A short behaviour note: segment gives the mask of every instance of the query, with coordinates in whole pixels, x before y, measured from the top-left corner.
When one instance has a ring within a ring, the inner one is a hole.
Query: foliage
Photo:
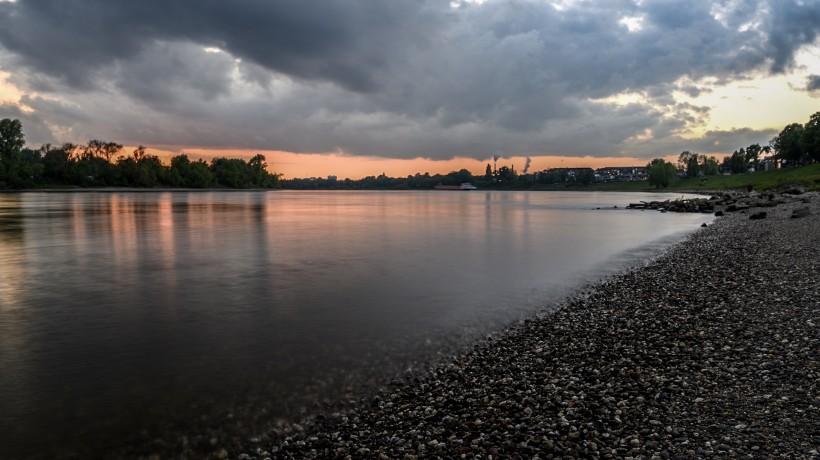
[[[713,156],[708,157],[708,158],[703,155],[703,160],[700,169],[703,172],[704,176],[713,176],[719,174],[719,165],[716,158]]]
[[[729,168],[733,174],[738,174],[747,172],[749,168],[746,152],[744,148],[740,148],[739,150],[734,151],[732,155],[729,159]]]
[[[701,178],[689,178],[676,181],[670,188],[676,190],[707,190],[746,189],[748,185],[752,185],[754,190],[761,191],[773,189],[792,184],[798,184],[803,186],[808,190],[820,190],[820,162],[810,165],[750,173],[734,174],[726,176],[721,175]]]
[[[692,177],[709,176],[718,174],[720,169],[717,159],[713,156],[709,157],[705,155],[687,151],[683,151],[678,158],[678,168],[686,172],[686,176],[691,178]]]
[[[799,164],[802,159],[802,150],[800,145],[803,132],[803,126],[798,123],[793,123],[788,125],[774,138],[769,142],[779,159],[795,164]]]
[[[0,158],[6,168],[9,168],[15,160],[25,145],[21,122],[17,119],[13,120],[7,118],[0,121]]]
[[[676,176],[677,169],[673,164],[659,158],[655,158],[647,166],[647,175],[649,183],[658,189],[667,187]]]
[[[762,147],[757,143],[748,146],[745,151],[745,159],[747,166],[752,168],[756,171],[760,169],[760,158],[761,154],[766,153],[770,150],[768,146],[766,147]]]
[[[820,161],[820,112],[816,112],[811,116],[809,121],[804,125],[800,143],[801,150],[809,160],[816,162]]]
[[[788,125],[776,136],[770,141],[770,146],[775,152],[776,158],[782,161],[786,165],[795,165],[806,164],[820,161],[820,112],[815,112],[810,118],[808,122],[804,125],[797,123],[793,123]]]
[[[171,165],[164,165],[157,156],[147,154],[145,147],[139,145],[129,157],[121,154],[123,148],[121,144],[99,140],[91,140],[83,147],[67,143],[57,148],[47,144],[36,150],[25,148],[22,126],[19,120],[3,119],[0,123],[0,188],[25,188],[49,186],[103,186],[156,187],[160,186],[200,188],[222,186],[240,188],[273,188],[279,186],[279,174],[268,173],[265,157],[259,154],[249,160],[218,158],[210,165],[202,160],[191,162],[185,154],[171,158]]]

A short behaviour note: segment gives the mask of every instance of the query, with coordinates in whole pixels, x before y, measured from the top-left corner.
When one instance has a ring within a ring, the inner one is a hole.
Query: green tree
[[[788,125],[774,138],[769,143],[775,151],[778,158],[789,162],[793,164],[799,164],[802,160],[803,152],[800,144],[803,136],[804,127],[798,123],[793,123]]]
[[[43,170],[43,174],[47,181],[54,183],[69,183],[71,179],[71,163],[70,154],[63,148],[53,148],[51,145],[47,144],[41,147]]]
[[[232,159],[222,157],[218,158],[214,158],[211,163],[211,170],[216,178],[217,182],[221,185],[233,188],[248,188],[252,187],[253,175],[246,162],[240,159]]]
[[[677,169],[673,164],[660,158],[655,158],[647,166],[647,175],[649,183],[658,189],[667,187],[676,175]]]
[[[820,112],[816,112],[811,116],[809,121],[804,125],[800,143],[801,150],[809,160],[817,162],[820,161]]]
[[[167,176],[167,180],[170,185],[177,187],[184,186],[188,186],[185,182],[185,178],[190,174],[191,166],[190,160],[186,154],[181,154],[171,158],[170,167]]]
[[[746,157],[746,153],[744,148],[734,151],[729,161],[729,165],[732,173],[735,174],[743,173],[747,172],[749,166]]]
[[[3,118],[0,122],[0,158],[8,170],[16,160],[25,145],[21,121],[16,119]]]
[[[590,168],[583,168],[577,173],[576,180],[583,185],[587,185],[591,184],[594,180],[594,170]]]
[[[109,163],[113,157],[122,151],[123,145],[113,142],[108,142],[97,140],[90,140],[84,148],[83,146],[83,158],[99,158],[104,160]],[[144,147],[142,147],[142,151],[144,154]]]
[[[756,172],[759,168],[760,155],[763,153],[764,149],[757,143],[747,146],[745,153],[745,161],[748,166],[754,168]]]
[[[184,183],[186,187],[199,188],[206,188],[216,185],[216,179],[213,173],[210,169],[207,163],[203,160],[200,159],[190,163],[190,167],[184,179]]]
[[[681,170],[686,171],[687,177],[698,177],[700,170],[699,159],[699,155],[693,152],[687,151],[683,151],[678,158],[678,168]]]
[[[705,155],[701,155],[700,161],[701,165],[700,168],[704,175],[711,176],[719,174],[720,167],[717,158],[713,156],[707,158]]]
[[[266,187],[268,178],[266,158],[263,154],[257,154],[248,161],[248,165],[250,168],[252,177],[250,187]]]

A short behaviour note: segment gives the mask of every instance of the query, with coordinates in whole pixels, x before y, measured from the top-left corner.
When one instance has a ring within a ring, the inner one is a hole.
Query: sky
[[[0,118],[20,118],[28,145],[82,143],[95,139],[144,146],[163,159],[184,152],[195,158],[266,156],[269,168],[288,177],[361,177],[383,173],[396,177],[418,172],[443,173],[464,168],[480,174],[493,157],[521,172],[556,167],[641,165],[656,157],[673,158],[685,150],[721,157],[756,142],[764,145],[789,123],[805,123],[820,107],[820,0],[611,0],[607,1],[559,0],[242,0],[205,2],[194,0],[0,0]]]

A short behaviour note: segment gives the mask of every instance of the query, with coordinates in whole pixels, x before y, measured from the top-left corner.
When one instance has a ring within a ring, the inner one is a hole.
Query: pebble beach
[[[568,299],[559,309],[528,319],[482,341],[430,370],[425,376],[387,385],[352,409],[327,409],[298,423],[278,424],[240,448],[220,451],[215,457],[244,459],[287,458],[646,458],[820,458],[820,244],[820,195],[804,193],[761,210],[753,207],[724,215],[659,256]]]

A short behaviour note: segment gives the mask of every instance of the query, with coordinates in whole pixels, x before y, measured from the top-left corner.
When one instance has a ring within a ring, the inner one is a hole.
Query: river
[[[532,314],[544,312],[578,288],[647,258],[713,219],[708,215],[623,210],[629,202],[680,197],[659,194],[466,191],[462,192],[255,192],[85,192],[0,194],[0,451],[0,458],[49,458],[57,451],[68,457],[99,457],[126,444],[146,442],[170,431],[199,431],[216,423],[243,424],[250,432],[276,419],[296,417],[320,403],[352,396],[389,378],[400,378],[464,344]]]

